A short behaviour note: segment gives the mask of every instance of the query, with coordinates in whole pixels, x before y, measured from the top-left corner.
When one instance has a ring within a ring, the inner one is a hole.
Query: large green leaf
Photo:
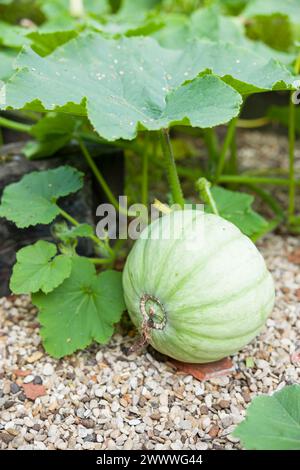
[[[41,240],[33,245],[28,246],[21,249],[17,252],[17,262],[14,267],[10,283],[11,290],[16,294],[27,294],[34,293],[40,290],[47,294],[60,285],[71,273],[71,260],[68,256],[60,255],[56,256],[57,252],[56,246],[52,243]]]
[[[87,346],[94,340],[102,344],[108,341],[114,330],[114,324],[118,322],[125,308],[122,289],[121,274],[115,271],[105,271],[97,276],[95,268],[89,260],[82,258],[74,257],[71,276],[67,279],[56,289],[48,295],[40,293],[33,295],[32,301],[40,310],[39,320],[42,326],[41,333],[46,351],[55,357],[62,357]]]
[[[300,450],[300,385],[292,385],[286,387],[270,396],[262,396],[256,397],[247,410],[247,417],[235,430],[234,435],[240,438],[246,449],[251,450]]]
[[[190,83],[184,83],[188,80],[192,80],[207,69],[220,76],[243,93],[281,88],[286,88],[293,80],[288,70],[274,61],[269,61],[246,50],[229,44],[217,44],[207,41],[196,41],[185,50],[178,51],[163,49],[152,38],[124,38],[118,41],[105,39],[98,35],[90,35],[72,40],[43,59],[30,49],[19,58],[20,69],[8,83],[6,87],[6,106],[18,109],[24,107],[37,110],[43,107],[48,110],[58,109],[67,112],[87,114],[97,132],[108,140],[115,140],[119,138],[133,139],[136,135],[138,127],[155,130],[174,124],[190,122],[193,126],[204,127],[211,127],[228,121],[238,113],[241,102],[239,95],[231,88],[225,86],[218,78],[211,76],[201,77]]]
[[[98,133],[109,140],[121,138],[133,139],[136,135],[137,127],[155,130],[174,124],[189,122],[194,126],[208,127],[227,122],[238,113],[241,102],[240,96],[215,76],[198,77],[194,82],[183,83],[194,78],[207,67],[197,62],[191,53],[186,57],[183,52],[166,50],[160,47],[152,38],[125,38],[119,41],[107,40],[97,35],[91,35],[73,40],[44,59],[30,50],[20,58],[19,66],[23,68],[8,82],[6,90],[7,107],[20,108],[31,102],[35,110],[38,100],[42,103],[45,109],[57,109],[85,114],[85,107],[89,118]]]
[[[268,227],[268,223],[265,219],[252,209],[252,205],[254,200],[253,196],[245,193],[235,192],[217,186],[210,189],[217,206],[220,216],[235,224],[242,232],[248,236],[261,233]],[[206,211],[211,213],[211,209],[207,206]]]
[[[20,228],[24,228],[32,225],[41,224],[49,224],[59,213],[59,209],[56,203],[57,199],[77,191],[83,186],[83,174],[72,167],[67,166],[63,166],[58,168],[50,170],[37,172],[33,172],[25,176],[18,182],[9,185],[4,190],[0,207],[0,217],[4,217],[14,222]]]

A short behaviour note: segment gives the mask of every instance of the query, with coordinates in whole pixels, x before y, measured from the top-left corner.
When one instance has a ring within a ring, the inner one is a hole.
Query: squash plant
[[[170,201],[182,207],[188,195],[182,193],[180,178],[189,179],[195,184],[200,176],[214,183],[211,192],[201,191],[202,200],[208,202],[206,212],[215,212],[237,225],[242,232],[254,240],[275,227],[286,218],[293,227],[300,225],[295,213],[295,191],[300,182],[296,178],[294,163],[295,125],[295,106],[291,100],[289,111],[290,177],[238,174],[235,138],[238,126],[254,126],[260,123],[244,121],[239,118],[243,104],[251,94],[277,90],[293,92],[298,65],[295,42],[286,50],[275,50],[261,38],[248,38],[245,25],[240,26],[236,17],[225,16],[224,6],[219,1],[188,16],[180,12],[177,21],[165,2],[136,2],[126,0],[115,13],[109,2],[101,2],[101,9],[97,10],[93,1],[83,3],[84,9],[75,15],[68,2],[36,2],[36,9],[43,18],[27,27],[0,24],[0,36],[3,45],[0,54],[5,59],[4,66],[0,65],[0,105],[3,112],[0,117],[1,126],[28,133],[33,138],[23,149],[28,158],[41,158],[52,155],[71,141],[78,144],[86,161],[108,199],[118,211],[125,213],[89,152],[88,142],[99,142],[124,149],[128,155],[137,154],[142,162],[139,197],[132,202],[149,203],[150,167],[162,168],[168,176]],[[107,236],[101,239],[95,236],[93,228],[76,220],[61,208],[59,199],[82,189],[83,175],[73,168],[62,166],[57,169],[32,173],[5,189],[0,208],[0,214],[21,228],[42,223],[51,223],[58,215],[66,220],[56,228],[57,244],[41,241],[18,252],[11,282],[13,292],[32,294],[32,299],[40,311],[41,332],[46,350],[56,358],[85,347],[92,341],[107,342],[125,307],[120,274],[112,269],[119,254],[120,243],[112,245]],[[173,132],[180,128],[181,134],[193,132],[202,137],[207,147],[209,158],[207,167],[190,170],[174,160]],[[247,193],[233,192],[219,186],[228,183],[247,185],[267,203],[274,213],[274,219],[267,221],[252,209],[253,196]],[[289,209],[287,217],[275,198],[260,185],[280,185],[289,188]],[[79,257],[76,252],[77,240],[80,236],[93,240],[95,251],[94,258]],[[220,143],[215,127],[227,124],[225,139]],[[10,118],[13,111],[26,120],[18,123]],[[214,28],[205,28],[209,19]],[[7,17],[13,12],[7,4]],[[96,266],[107,269],[97,273]]]

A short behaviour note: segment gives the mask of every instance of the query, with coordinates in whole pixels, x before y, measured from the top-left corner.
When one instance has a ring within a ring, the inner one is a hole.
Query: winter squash
[[[125,299],[130,317],[144,338],[157,350],[180,361],[196,363],[204,363],[214,361],[236,352],[242,348],[256,336],[264,324],[273,307],[274,301],[274,283],[263,258],[254,244],[233,224],[216,215],[203,213],[195,210],[179,210],[163,216],[152,223],[144,230],[131,251],[126,262],[123,275],[123,283]]]

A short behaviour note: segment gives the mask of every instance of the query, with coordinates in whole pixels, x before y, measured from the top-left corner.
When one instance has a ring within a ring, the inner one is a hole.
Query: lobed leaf
[[[32,245],[20,249],[17,253],[17,261],[14,266],[10,284],[11,290],[16,294],[27,294],[34,293],[40,290],[47,294],[57,287],[70,275],[72,263],[69,257],[62,255],[57,256],[57,249],[55,244],[41,240]]]
[[[85,348],[93,341],[103,344],[107,342],[113,333],[115,325],[120,319],[125,307],[122,288],[121,273],[109,270],[97,275],[94,267],[90,261],[77,256],[73,258],[71,276],[67,279],[56,289],[48,295],[40,293],[34,294],[32,299],[34,304],[40,309],[39,320],[42,326],[41,334],[44,341],[44,346],[48,353],[55,357],[60,357],[70,354],[79,349]]]
[[[19,182],[11,184],[4,189],[0,209],[0,217],[4,217],[13,222],[20,228],[23,228],[38,224],[49,224],[59,213],[59,209],[56,203],[57,199],[77,191],[83,186],[83,174],[72,167],[67,166],[63,166],[58,168],[46,171],[34,172],[24,176]]]
[[[175,124],[182,123],[200,127],[209,127],[224,123],[238,114],[242,99],[231,87],[227,87],[215,76],[197,77],[208,69],[236,88],[241,93],[275,89],[285,89],[292,86],[293,78],[285,67],[232,44],[217,44],[207,41],[196,41],[183,51],[168,50],[161,47],[151,38],[123,38],[117,41],[105,39],[99,35],[94,34],[79,37],[60,47],[44,59],[29,49],[18,60],[19,71],[10,79],[6,86],[6,108],[42,110],[55,110],[87,115],[98,133],[110,141],[120,138],[133,139],[139,129],[157,130]],[[194,79],[194,83],[185,83]],[[212,109],[212,97],[215,98]]]

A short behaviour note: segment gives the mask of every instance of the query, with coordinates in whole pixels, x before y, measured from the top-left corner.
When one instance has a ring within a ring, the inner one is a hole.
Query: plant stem
[[[88,258],[92,263],[97,265],[110,264],[114,261],[114,259],[108,258]]]
[[[1,116],[0,117],[0,126],[2,126],[6,128],[16,130],[16,131],[30,133],[31,129],[32,126],[7,119]]]
[[[266,177],[254,176],[232,175],[223,175],[219,177],[219,182],[225,183],[229,183],[252,184],[270,184],[276,186],[289,186],[290,182],[289,179],[285,178]],[[294,180],[296,185],[300,185],[300,180]]]
[[[248,129],[262,127],[269,124],[271,122],[270,118],[266,117],[260,117],[262,118],[252,119],[238,119],[237,123],[237,127],[242,128],[246,128]]]
[[[227,153],[231,143],[235,131],[237,120],[237,118],[233,118],[229,124],[225,138],[220,155],[219,160],[217,167],[215,178],[214,182],[217,183],[218,182],[223,170],[225,164]]]
[[[204,130],[204,138],[208,151],[210,162],[211,163],[216,163],[218,160],[218,153],[219,155],[218,144],[217,136],[214,128],[208,128]]]
[[[78,226],[81,224],[69,214],[60,207],[58,205],[59,212],[62,217],[63,217],[73,225],[77,227]],[[98,236],[93,235],[89,237],[89,238],[94,241],[95,245],[96,244],[103,249],[111,254],[113,253],[112,249],[109,247],[101,240],[97,237]]]
[[[75,226],[79,226],[81,224],[69,214],[61,208],[59,206],[59,209],[60,215],[70,222],[71,224]]]
[[[217,206],[210,190],[211,184],[206,178],[200,178],[196,183],[196,188],[198,189],[199,193],[201,199],[210,206],[212,211],[215,215],[219,215],[219,212]]]
[[[289,106],[289,128],[288,132],[289,140],[289,200],[288,215],[289,221],[290,223],[295,215],[295,199],[296,195],[295,172],[295,108],[291,95]]]
[[[165,159],[168,174],[168,178],[170,187],[172,193],[173,203],[177,204],[183,208],[185,202],[178,175],[175,161],[170,140],[169,133],[168,129],[164,129],[160,131],[160,136],[162,148],[163,155]]]
[[[117,200],[109,187],[100,171],[94,161],[85,145],[82,140],[78,139],[78,142],[84,156],[87,162],[93,173],[107,197],[110,203],[121,213],[127,215],[127,211],[122,208],[119,204]]]
[[[235,128],[234,132],[230,146],[230,163],[229,161],[230,171],[231,173],[236,174],[238,173],[238,161],[237,156],[238,158],[237,151],[236,133],[236,129]]]
[[[141,195],[141,202],[144,206],[148,204],[148,177],[149,157],[149,144],[150,146],[149,137],[149,133],[146,140],[146,141],[144,150],[142,154],[142,174]]]
[[[278,223],[282,221],[285,217],[284,211],[277,201],[270,193],[255,185],[250,185],[250,187],[254,192],[258,194],[263,201],[268,205],[275,215],[278,222]]]

